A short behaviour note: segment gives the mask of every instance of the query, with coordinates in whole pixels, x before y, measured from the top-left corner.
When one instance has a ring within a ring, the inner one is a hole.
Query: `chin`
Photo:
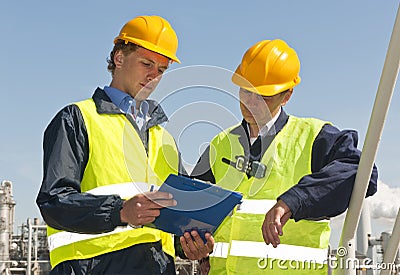
[[[153,91],[147,91],[141,90],[137,95],[136,93],[135,100],[141,101],[145,100],[149,97],[152,92]]]
[[[255,124],[255,119],[253,117],[249,118],[248,117],[244,117],[245,121],[249,124]]]

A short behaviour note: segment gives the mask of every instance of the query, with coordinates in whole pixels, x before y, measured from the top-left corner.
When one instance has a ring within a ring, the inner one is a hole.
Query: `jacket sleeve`
[[[209,154],[210,146],[208,146],[199,159],[197,163],[193,169],[190,177],[193,178],[199,179],[205,181],[207,181],[214,184],[216,183],[215,178],[211,169],[210,164],[210,160]]]
[[[350,130],[339,131],[336,127],[326,124],[322,129],[314,142],[312,150],[312,173],[301,178],[297,185],[294,186],[277,198],[282,200],[288,205],[292,212],[292,217],[297,221],[303,219],[322,219],[336,216],[342,213],[347,209],[353,188],[361,153],[357,148],[358,138],[357,132]],[[374,165],[369,184],[366,196],[372,196],[377,190],[377,182],[378,174],[376,166]]]
[[[43,180],[36,201],[45,222],[50,226],[57,229],[81,233],[98,233],[112,231],[116,226],[121,225],[120,216],[120,211],[123,201],[119,196],[113,195],[93,195],[86,193],[81,193],[80,184],[88,159],[88,141],[86,129],[79,108],[75,105],[69,105],[61,110],[52,120],[44,132],[43,147]]]

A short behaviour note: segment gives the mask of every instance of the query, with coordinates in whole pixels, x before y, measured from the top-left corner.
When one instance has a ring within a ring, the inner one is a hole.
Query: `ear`
[[[289,100],[293,92],[293,89],[290,89],[290,90],[286,92],[282,101],[281,106],[285,106],[286,104]]]
[[[123,63],[124,59],[124,56],[121,50],[120,50],[116,52],[114,56],[114,62],[116,66],[116,67],[120,67]]]

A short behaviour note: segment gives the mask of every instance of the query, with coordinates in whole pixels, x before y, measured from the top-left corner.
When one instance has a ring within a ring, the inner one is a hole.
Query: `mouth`
[[[155,86],[150,84],[146,83],[148,84],[142,83],[140,83],[141,88],[144,90],[154,90],[155,87],[153,87]]]

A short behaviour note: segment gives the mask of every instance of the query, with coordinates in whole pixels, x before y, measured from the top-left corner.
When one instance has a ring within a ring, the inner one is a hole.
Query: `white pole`
[[[400,207],[399,209],[395,223],[392,232],[391,236],[386,249],[384,252],[383,265],[381,266],[386,266],[387,268],[382,270],[380,274],[383,275],[389,275],[395,259],[397,253],[399,248],[400,240]]]
[[[368,247],[368,239],[372,232],[371,225],[370,210],[369,201],[364,201],[358,226],[357,228],[356,237],[356,247],[358,252],[364,255],[367,255]]]
[[[342,261],[343,265],[338,265],[344,268],[336,270],[336,274],[356,275],[356,271],[355,244],[354,237],[359,220],[363,202],[370,178],[384,124],[390,103],[399,70],[400,60],[400,8],[398,10],[383,69],[377,93],[366,136],[351,198],[348,210],[346,216],[339,246],[341,252],[345,251],[348,253],[338,253],[338,260]]]

